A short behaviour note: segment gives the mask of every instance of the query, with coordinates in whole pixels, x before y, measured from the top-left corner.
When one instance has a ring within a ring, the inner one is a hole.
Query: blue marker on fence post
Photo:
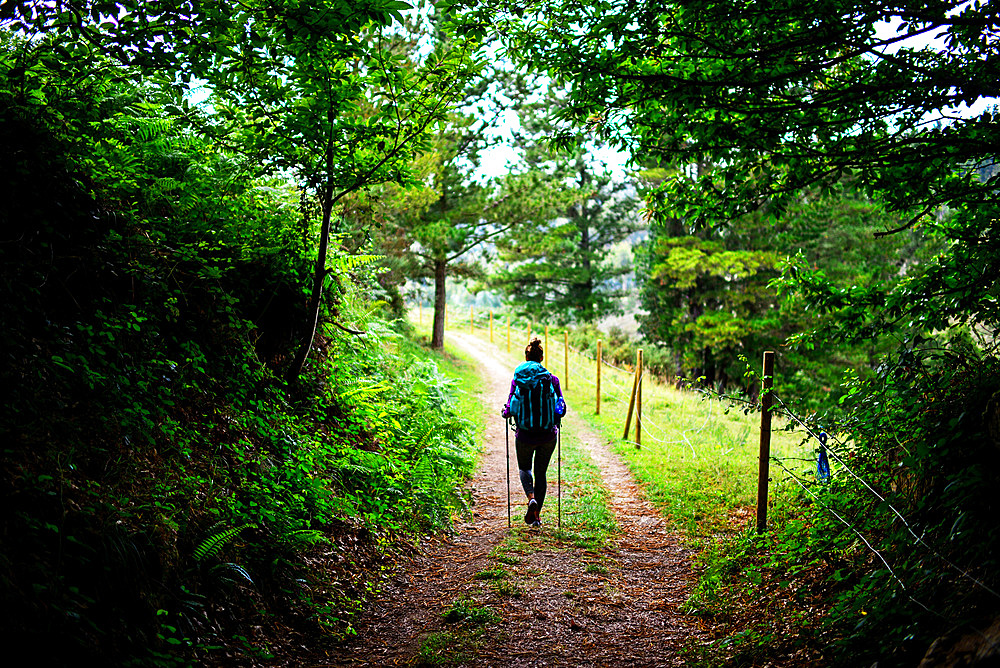
[[[817,460],[817,476],[819,479],[824,481],[830,479],[830,468],[826,450],[826,444],[828,436],[824,431],[819,434],[820,445]]]

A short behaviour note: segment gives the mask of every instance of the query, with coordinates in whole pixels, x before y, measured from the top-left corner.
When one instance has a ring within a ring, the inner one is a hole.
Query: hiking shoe
[[[535,519],[531,524],[532,527],[536,528],[540,528],[542,525],[541,521],[539,519]]]
[[[525,523],[530,525],[534,522],[538,521],[538,502],[534,499],[530,499],[528,503],[527,510],[524,519]]]

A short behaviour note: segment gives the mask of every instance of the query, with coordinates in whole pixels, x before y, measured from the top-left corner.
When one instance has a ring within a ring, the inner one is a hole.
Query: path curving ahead
[[[526,532],[520,539],[530,547],[512,564],[503,564],[521,595],[500,592],[475,574],[498,567],[495,550],[508,539],[504,425],[498,413],[507,396],[512,371],[494,355],[494,347],[472,336],[449,331],[450,339],[478,362],[486,382],[479,392],[481,400],[498,415],[485,428],[485,451],[480,467],[469,484],[474,500],[474,517],[457,525],[454,537],[427,542],[411,563],[401,566],[358,622],[358,635],[324,661],[308,663],[313,666],[412,666],[421,647],[432,645],[427,639],[446,641],[438,656],[450,660],[439,665],[490,667],[512,666],[633,667],[683,666],[682,648],[702,637],[695,620],[678,611],[694,582],[688,554],[648,502],[617,455],[575,415],[571,405],[563,429],[576,434],[588,449],[611,493],[621,535],[600,553],[539,539],[535,532]],[[443,613],[461,598],[492,608],[503,620],[487,624],[482,632],[468,637],[443,619]],[[524,507],[515,467],[511,466],[512,520],[521,523]],[[553,481],[542,522],[555,525],[555,486]]]

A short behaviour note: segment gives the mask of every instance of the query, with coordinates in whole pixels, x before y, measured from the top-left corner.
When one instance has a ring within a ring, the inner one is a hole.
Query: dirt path
[[[501,590],[475,575],[498,566],[496,549],[508,538],[505,469],[504,422],[490,419],[485,432],[486,451],[480,468],[470,483],[475,505],[472,520],[458,524],[454,537],[425,543],[419,555],[388,583],[358,625],[358,636],[320,666],[375,666],[416,665],[417,651],[436,640],[446,645],[437,656],[448,656],[450,666],[682,666],[681,648],[689,640],[700,635],[693,620],[678,612],[693,582],[688,556],[647,501],[618,457],[574,415],[572,405],[564,427],[581,437],[610,489],[621,535],[599,554],[566,544],[558,545],[529,530],[520,539],[532,547],[503,567],[510,572],[520,595]],[[506,398],[512,370],[493,356],[492,347],[471,336],[449,332],[449,337],[481,364],[486,382],[480,398],[498,412]],[[456,625],[445,622],[442,614],[463,597],[477,605],[490,606],[503,620],[489,624],[469,638],[452,632]],[[511,483],[514,523],[522,522],[524,500],[512,466]],[[548,504],[542,520],[555,525],[555,504]]]

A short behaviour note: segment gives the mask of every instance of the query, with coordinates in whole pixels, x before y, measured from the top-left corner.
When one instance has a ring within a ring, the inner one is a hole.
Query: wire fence
[[[835,434],[830,434],[803,419],[778,395],[774,394],[777,412],[809,437],[804,442],[816,441],[821,444],[817,453],[829,453],[836,464],[837,475],[846,475],[857,484],[856,490],[860,490],[867,494],[890,512],[895,522],[900,523],[914,542],[958,576],[1000,601],[1000,593],[968,570],[958,565],[928,540],[923,533],[918,533],[915,522],[909,519],[889,500],[888,495],[878,490],[876,485],[859,473],[848,462],[849,444]],[[822,475],[805,477],[786,466],[786,461],[805,461],[815,465],[818,458],[771,457],[786,474],[786,479],[793,481],[816,503],[861,540],[865,546],[885,567],[909,600],[928,612],[943,618],[948,618],[944,614],[932,609],[914,596],[887,558],[858,527],[858,523],[846,519],[821,497],[815,490],[825,482]]]

